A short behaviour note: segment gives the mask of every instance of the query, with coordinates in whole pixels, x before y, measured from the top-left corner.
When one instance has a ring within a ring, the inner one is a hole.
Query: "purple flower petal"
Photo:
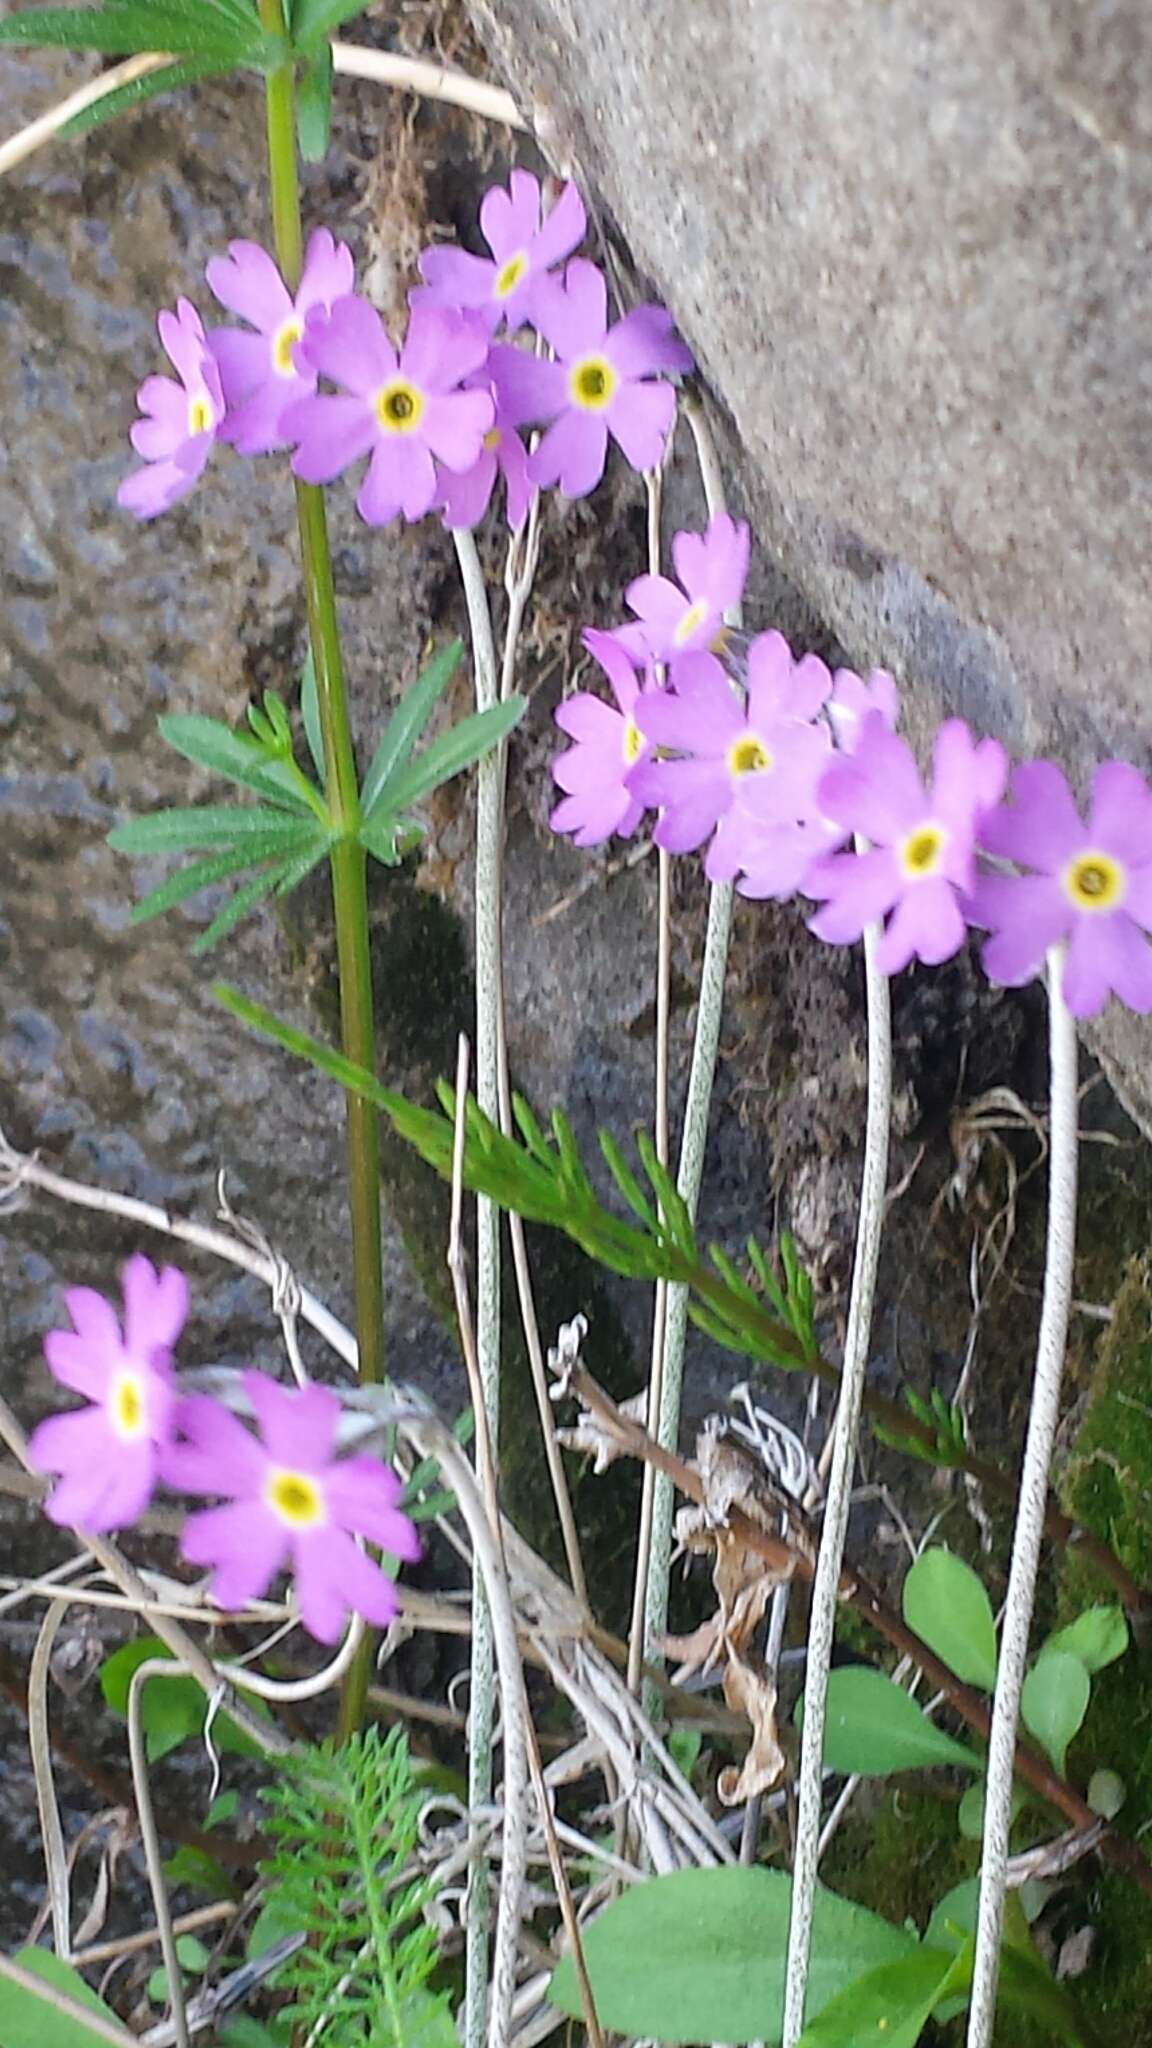
[[[192,1395],[177,1403],[173,1427],[187,1439],[169,1444],[160,1453],[160,1475],[166,1485],[176,1490],[207,1495],[250,1496],[259,1493],[267,1477],[268,1461],[265,1452],[236,1416],[206,1395]]]
[[[809,921],[809,930],[829,943],[853,943],[861,937],[866,924],[880,922],[901,894],[902,882],[896,858],[887,848],[874,848],[863,854],[846,853],[826,856],[815,862],[802,883],[804,893],[815,898],[827,898],[822,907]]]
[[[339,299],[352,294],[354,287],[354,265],[351,251],[346,244],[337,242],[328,229],[321,227],[312,232],[307,245],[303,270],[295,302],[295,312],[305,317],[314,305],[319,305],[329,308]]]
[[[309,317],[297,352],[313,370],[327,377],[358,397],[371,399],[379,387],[397,374],[398,360],[379,315],[368,302],[354,294],[340,300],[329,313],[318,319],[315,312]]]
[[[212,1599],[225,1611],[234,1611],[263,1596],[284,1565],[289,1549],[289,1533],[276,1515],[261,1502],[249,1501],[194,1513],[185,1522],[181,1538],[181,1553],[190,1564],[215,1567],[210,1589]]]
[[[207,281],[215,297],[228,309],[262,332],[270,334],[292,315],[292,298],[272,257],[258,244],[243,240],[230,242],[228,257],[211,259],[206,268]]]
[[[1152,948],[1130,919],[1121,912],[1110,914],[1088,914],[1077,919],[1070,938],[1062,975],[1063,995],[1073,1015],[1081,1019],[1099,1013],[1113,992],[1130,1008],[1142,1013],[1152,1010]]]
[[[156,1347],[169,1352],[175,1344],[187,1320],[189,1305],[189,1288],[184,1272],[168,1265],[159,1272],[143,1254],[134,1254],[121,1269],[125,1308],[124,1332],[126,1349],[139,1359],[147,1359]]]
[[[375,1457],[365,1455],[353,1457],[334,1465],[328,1476],[326,1489],[330,1510],[341,1525],[375,1544],[393,1556],[407,1562],[418,1562],[423,1550],[415,1524],[397,1506],[404,1488],[394,1471]]]
[[[507,344],[497,343],[491,351],[488,361],[501,420],[514,427],[548,421],[565,408],[567,401],[567,378],[559,363],[549,362]]]
[[[343,1530],[330,1527],[297,1537],[294,1546],[297,1600],[303,1625],[318,1641],[334,1645],[343,1633],[347,1613],[355,1611],[377,1626],[387,1626],[400,1608],[394,1583],[363,1553]]]
[[[576,186],[569,181],[563,187],[533,238],[532,247],[533,267],[538,270],[553,265],[570,255],[584,237],[587,225],[585,208]]]
[[[866,720],[853,756],[831,766],[821,779],[818,796],[821,809],[833,821],[882,845],[892,845],[930,815],[930,806],[910,748],[874,714]]]
[[[1040,760],[1026,762],[1014,770],[1011,785],[1012,807],[994,810],[980,822],[980,845],[989,852],[1054,875],[1085,845],[1085,831],[1064,774],[1052,761]]]
[[[1131,765],[1117,760],[1099,764],[1094,773],[1087,839],[1131,868],[1152,865],[1152,794],[1144,777]]]
[[[399,372],[425,392],[446,393],[481,367],[487,357],[489,341],[483,325],[463,315],[436,307],[417,305],[411,309],[408,331],[399,359]]]
[[[420,424],[420,438],[449,469],[456,472],[467,470],[476,462],[482,450],[484,437],[492,427],[495,415],[494,403],[490,393],[478,391],[461,391],[446,395],[435,395],[427,398]]]
[[[671,316],[662,306],[646,304],[629,311],[609,332],[604,341],[604,352],[623,378],[631,380],[662,372],[690,372],[694,366],[692,354],[676,334]]]
[[[546,340],[563,362],[571,362],[602,348],[607,324],[607,297],[604,277],[596,265],[584,259],[576,258],[567,266],[562,287],[540,297],[536,311],[537,323]]]
[[[499,470],[496,452],[485,445],[475,462],[466,470],[459,472],[448,471],[440,478],[440,503],[445,527],[450,530],[469,529],[478,525],[487,512]]]
[[[251,1403],[268,1457],[275,1463],[312,1474],[321,1471],[332,1459],[340,1408],[338,1397],[329,1389],[314,1383],[301,1388],[284,1388],[263,1371],[249,1370],[242,1375],[243,1390]]]
[[[218,367],[225,396],[230,407],[242,402],[267,377],[269,366],[269,347],[267,339],[262,335],[239,329],[223,328],[213,331],[208,341]]]
[[[963,946],[966,936],[966,926],[952,886],[941,877],[933,877],[906,888],[898,901],[877,949],[877,965],[881,972],[890,975],[900,971],[916,956],[927,965],[936,965],[953,956]]]
[[[572,499],[587,495],[599,482],[603,474],[607,452],[607,429],[602,418],[583,412],[572,411],[564,414],[548,429],[536,451],[529,457],[528,472],[531,482],[541,489],[558,482],[563,493]]]
[[[287,439],[299,442],[292,460],[293,473],[309,483],[328,483],[373,447],[379,435],[372,411],[360,397],[319,395],[293,403],[281,420],[281,430]]]
[[[703,843],[731,802],[731,782],[723,766],[707,760],[661,761],[642,762],[630,775],[626,784],[632,794],[649,807],[664,809],[653,835],[656,844],[670,852],[689,852]]]
[[[608,427],[632,467],[642,473],[656,470],[663,458],[667,438],[675,419],[676,399],[673,387],[664,383],[646,383],[622,387],[604,413]]]
[[[491,262],[452,246],[436,246],[423,251],[417,264],[425,283],[410,294],[410,304],[414,311],[417,306],[493,310],[492,295],[495,267]]]
[[[743,705],[720,663],[710,653],[689,653],[677,667],[676,689],[646,695],[635,717],[640,730],[656,745],[676,748],[705,758],[720,759],[747,726]]]
[[[479,216],[481,230],[498,264],[526,248],[539,230],[541,199],[540,185],[534,175],[519,167],[511,171],[508,191],[497,184],[487,190],[481,203]]]

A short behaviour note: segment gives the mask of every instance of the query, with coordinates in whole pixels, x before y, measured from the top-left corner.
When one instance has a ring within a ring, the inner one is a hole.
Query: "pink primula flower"
[[[421,518],[434,504],[439,484],[434,456],[453,472],[465,472],[476,462],[496,414],[490,391],[460,388],[465,380],[481,367],[487,352],[487,337],[480,323],[435,308],[417,307],[412,310],[407,339],[397,355],[374,308],[357,296],[340,299],[329,314],[313,309],[297,354],[313,369],[343,387],[341,394],[303,397],[289,409],[282,423],[285,434],[299,443],[291,465],[298,476],[310,483],[327,483],[364,455],[372,457],[357,498],[357,509],[369,525],[383,525],[400,513],[409,521]]]
[[[499,476],[504,478],[507,523],[514,534],[520,530],[526,519],[533,492],[528,476],[528,453],[518,432],[502,419],[498,404],[494,424],[485,435],[479,455],[473,465],[462,473],[441,470],[438,504],[446,529],[474,528],[485,517]],[[484,368],[469,378],[467,388],[491,389],[487,372]]]
[[[176,504],[193,490],[201,475],[225,417],[225,404],[219,368],[208,344],[200,317],[189,300],[179,299],[176,314],[163,310],[156,321],[161,342],[178,374],[179,382],[157,374],[144,380],[136,395],[142,417],[131,427],[131,444],[147,465],[126,477],[117,491],[117,502],[141,520],[151,519]]]
[[[933,787],[926,791],[910,747],[889,729],[881,712],[873,711],[864,721],[854,753],[830,767],[819,782],[819,810],[840,828],[841,837],[856,833],[871,843],[867,851],[831,854],[816,861],[802,885],[806,894],[825,901],[809,925],[814,934],[831,943],[850,943],[860,938],[866,925],[889,917],[876,957],[882,971],[892,975],[916,957],[933,966],[953,956],[965,941],[965,922],[958,899],[973,887],[975,838],[983,815],[999,800],[1008,767],[1003,749],[992,739],[974,743],[966,725],[956,718],[943,723],[935,738]]]
[[[53,1522],[98,1533],[130,1525],[148,1505],[156,1482],[159,1458],[171,1435],[176,1395],[170,1355],[188,1314],[188,1287],[183,1273],[169,1266],[158,1272],[144,1255],[136,1254],[123,1267],[124,1326],[109,1301],[89,1287],[66,1289],[65,1298],[73,1328],[49,1332],[43,1345],[50,1371],[61,1384],[85,1398],[89,1406],[42,1421],[29,1440],[29,1459],[34,1470],[61,1475],[44,1507]]]
[[[605,280],[595,265],[579,258],[568,265],[563,286],[553,282],[540,292],[534,319],[559,360],[550,362],[504,344],[494,347],[489,361],[503,414],[515,425],[552,422],[529,461],[530,480],[541,488],[557,483],[569,498],[588,494],[603,476],[610,433],[634,468],[644,471],[658,467],[675,414],[675,393],[669,384],[651,381],[658,373],[690,370],[692,355],[674,335],[670,315],[655,304],[638,307],[609,328]]]
[[[281,422],[289,405],[315,391],[316,371],[297,362],[296,346],[303,336],[306,319],[314,307],[328,311],[336,300],[353,292],[354,274],[352,252],[321,227],[309,238],[300,285],[293,296],[271,256],[260,245],[240,239],[229,244],[229,256],[209,261],[206,274],[210,289],[226,308],[248,322],[252,331],[227,327],[214,330],[208,343],[218,364],[228,412],[220,437],[234,444],[241,455],[254,455],[287,445]]]
[[[663,812],[653,834],[657,844],[674,853],[692,850],[714,833],[704,865],[710,880],[731,879],[744,864],[744,843],[767,827],[790,826],[815,812],[814,788],[832,748],[828,729],[816,721],[830,686],[829,671],[819,658],[809,654],[797,662],[782,634],[771,632],[757,636],[748,649],[748,691],[735,688],[717,659],[709,653],[686,654],[676,665],[674,688],[645,699],[635,714],[642,732],[656,747],[678,749],[683,759],[650,759],[631,772],[628,785],[635,796]]]
[[[1134,767],[1114,760],[1096,768],[1087,825],[1082,821],[1065,776],[1053,762],[1028,761],[1013,772],[1012,803],[984,817],[980,835],[980,848],[1035,871],[1022,877],[988,873],[978,878],[968,906],[970,920],[993,931],[981,955],[990,980],[1011,986],[1022,985],[1041,971],[1047,951],[1062,940],[1068,942],[1062,977],[1064,999],[1075,1017],[1097,1015],[1112,993],[1136,1012],[1152,1011],[1152,954],[1145,934],[1152,932],[1152,790]]]
[[[740,842],[740,874],[736,885],[740,894],[751,899],[785,901],[798,893],[814,861],[837,845],[843,836],[839,828],[819,816],[770,826],[746,823]]]
[[[630,837],[645,809],[624,781],[631,768],[650,751],[634,717],[643,691],[631,663],[611,633],[589,629],[583,635],[583,642],[610,682],[618,710],[590,692],[581,692],[564,701],[555,712],[556,723],[577,742],[552,762],[553,778],[567,794],[551,814],[550,823],[554,831],[573,834],[575,844],[585,848],[602,842],[614,833]]]
[[[854,752],[865,719],[872,713],[879,714],[888,728],[894,731],[899,715],[899,697],[894,678],[886,671],[874,668],[865,679],[849,669],[841,668],[833,672],[831,693],[824,709],[840,752]]]
[[[207,1396],[192,1396],[178,1403],[175,1420],[184,1440],[172,1444],[162,1460],[165,1483],[183,1491],[227,1497],[230,1504],[189,1515],[181,1539],[182,1553],[191,1564],[215,1567],[210,1592],[221,1609],[236,1610],[263,1594],[285,1565],[292,1569],[302,1624],[319,1642],[336,1643],[350,1611],[383,1626],[399,1611],[395,1584],[354,1540],[354,1533],[406,1562],[418,1559],[421,1545],[412,1522],[400,1511],[401,1483],[391,1468],[367,1454],[337,1460],[335,1450],[340,1404],[335,1393],[318,1385],[286,1390],[260,1371],[247,1371],[241,1379],[261,1432],[258,1439],[228,1410]]]
[[[749,526],[719,513],[712,518],[704,535],[681,531],[673,537],[672,552],[678,583],[657,575],[642,575],[628,586],[625,599],[639,622],[616,629],[618,641],[636,658],[670,664],[689,651],[715,649],[724,637],[724,613],[741,602],[748,570],[750,543]]]
[[[553,208],[541,219],[541,189],[536,177],[523,169],[512,170],[509,191],[497,185],[489,189],[480,206],[480,226],[493,257],[487,260],[450,246],[429,248],[418,259],[424,283],[410,294],[410,301],[478,313],[492,333],[503,319],[512,333],[533,317],[541,279],[578,246],[586,230],[585,208],[574,185],[565,184]]]

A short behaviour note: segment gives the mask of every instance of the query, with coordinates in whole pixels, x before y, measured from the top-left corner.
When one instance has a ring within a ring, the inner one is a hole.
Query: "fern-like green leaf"
[[[306,1932],[309,1940],[286,1967],[279,1981],[292,1992],[294,2018],[306,2034],[322,2022],[328,2048],[439,2048],[451,2038],[451,2019],[446,1999],[428,1988],[438,1957],[436,1935],[422,1913],[434,1890],[426,1877],[405,1872],[417,1843],[419,1813],[426,1795],[415,1780],[404,1731],[397,1727],[385,1733],[374,1727],[339,1746],[329,1744],[283,1760],[277,1781],[265,1794],[269,1809],[267,1829],[277,1848],[264,1873],[287,1922]]]

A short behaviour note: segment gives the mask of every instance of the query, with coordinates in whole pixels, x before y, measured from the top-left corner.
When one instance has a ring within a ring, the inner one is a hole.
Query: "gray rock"
[[[949,11],[924,0],[648,0],[471,0],[474,17],[555,165],[581,176],[675,313],[730,421],[740,453],[738,485],[761,541],[855,663],[888,665],[910,692],[913,724],[922,733],[944,707],[1020,750],[1053,752],[1083,784],[1093,762],[1114,750],[1148,768],[1151,730],[1142,650],[1152,636],[1149,497],[1152,484],[1152,264],[1152,16],[1133,0],[975,0]],[[1151,1031],[1116,1007],[1089,1034],[1132,1109],[1152,1128]]]

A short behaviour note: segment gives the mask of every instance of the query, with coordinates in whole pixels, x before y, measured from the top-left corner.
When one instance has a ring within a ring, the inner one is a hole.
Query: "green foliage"
[[[248,711],[248,730],[234,731],[221,721],[198,715],[167,716],[158,721],[163,739],[184,758],[261,799],[254,807],[211,805],[169,808],[118,826],[108,837],[116,851],[139,855],[199,851],[209,856],[181,869],[147,894],[133,910],[134,923],[165,912],[207,887],[246,874],[250,876],[195,941],[193,952],[206,952],[268,896],[290,893],[337,844],[340,836],[324,794],[323,760],[314,672],[309,665],[302,685],[302,722],[319,781],[312,782],[295,759],[291,719],[282,698],[270,691]],[[367,774],[358,839],[375,858],[393,866],[421,836],[420,823],[406,814],[409,808],[504,739],[523,712],[523,699],[516,697],[452,727],[412,759],[413,750],[459,659],[459,641],[440,653],[396,708]]]
[[[96,2048],[100,2038],[77,2016],[61,2012],[31,1990],[0,1978],[0,2040],[5,2048]],[[116,2014],[90,1988],[77,1970],[54,1954],[37,1946],[19,1949],[12,1961],[44,1981],[44,1985],[113,2025],[119,2024]]]
[[[167,1678],[158,1674],[144,1684],[140,1712],[149,1762],[157,1762],[188,1740],[202,1738],[209,1705],[203,1690],[193,1678],[183,1675]],[[172,1658],[170,1649],[157,1637],[141,1637],[121,1646],[106,1659],[99,1674],[105,1702],[118,1717],[127,1717],[129,1688],[136,1670],[147,1661]],[[216,1751],[251,1757],[261,1755],[259,1749],[224,1711],[213,1716],[210,1738]],[[253,1699],[249,1703],[251,1711],[266,1716],[264,1704]]]
[[[652,2036],[665,2042],[780,2042],[784,1971],[791,1900],[791,1877],[775,1869],[730,1866],[677,1872],[630,1887],[584,1929],[585,1957],[599,2018],[605,2027],[630,2036]],[[861,1974],[915,1952],[913,1936],[822,1888],[815,1898],[809,2004],[815,2014]],[[574,1968],[567,1958],[554,1974],[548,1993],[553,2003],[575,2018],[582,2012]]]
[[[955,1994],[967,1990],[971,1979],[972,1953],[970,1944],[958,1955],[942,1949],[919,1948],[899,1961],[883,1964],[856,1980],[828,2004],[805,2029],[797,2048],[872,2048],[880,2041],[884,2048],[913,2048],[939,2003]]]
[[[981,1581],[968,1564],[945,1549],[938,1546],[925,1551],[907,1572],[902,1591],[904,1621],[962,1681],[990,1693],[995,1687],[997,1659],[995,1624],[991,1604]]]
[[[919,1431],[901,1429],[891,1424],[875,1424],[875,1433],[881,1442],[907,1455],[942,1468],[963,1468],[968,1456],[966,1427],[961,1411],[947,1400],[938,1389],[933,1389],[927,1401],[910,1388],[904,1388],[903,1395],[909,1414],[920,1427]]]
[[[1021,1716],[1025,1725],[1041,1744],[1059,1775],[1064,1776],[1068,1745],[1083,1723],[1090,1697],[1090,1677],[1079,1658],[1065,1651],[1044,1648],[1024,1680],[1021,1697]]]
[[[1128,1625],[1122,1609],[1112,1606],[1095,1606],[1081,1613],[1073,1622],[1049,1635],[1041,1654],[1058,1651],[1073,1655],[1082,1663],[1088,1673],[1094,1675],[1122,1656],[1128,1648],[1129,1638]]]
[[[824,1764],[835,1771],[866,1776],[886,1776],[902,1771],[941,1765],[956,1765],[978,1773],[984,1767],[976,1754],[935,1726],[911,1697],[887,1675],[870,1667],[853,1665],[834,1668],[829,1677],[823,1756]]]
[[[404,1866],[416,1845],[420,1807],[426,1794],[415,1781],[404,1732],[396,1727],[386,1734],[372,1728],[339,1747],[331,1744],[282,1760],[276,1782],[267,1790],[268,1830],[278,1848],[264,1871],[283,1922],[308,1934],[308,1943],[285,1966],[277,1981],[294,1992],[292,2014],[305,2033],[322,2019],[328,2048],[449,2048],[456,2037],[445,1999],[430,1992],[427,1984],[437,1959],[436,1939],[421,1912],[432,1891],[427,1879],[402,1877]]]
[[[297,139],[301,157],[307,162],[320,162],[326,156],[331,136],[332,110],[333,64],[331,45],[325,40],[303,64],[297,82],[296,107]]]

